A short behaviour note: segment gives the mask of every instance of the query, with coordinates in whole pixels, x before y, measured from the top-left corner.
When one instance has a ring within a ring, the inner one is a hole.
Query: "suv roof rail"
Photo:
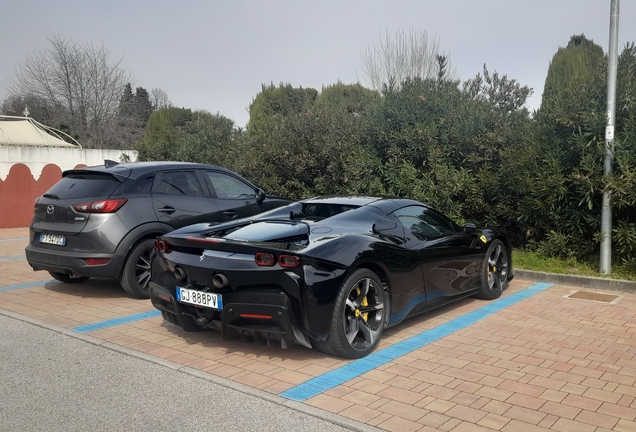
[[[104,162],[105,168],[110,168],[110,167],[118,165],[119,163],[115,161],[109,159],[105,159]]]

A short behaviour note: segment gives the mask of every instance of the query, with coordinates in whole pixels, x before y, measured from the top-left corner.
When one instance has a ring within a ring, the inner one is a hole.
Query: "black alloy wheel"
[[[386,325],[389,311],[388,304],[388,295],[376,274],[367,269],[358,269],[347,278],[340,289],[335,305],[331,326],[330,333],[325,343],[316,344],[317,348],[330,354],[348,358],[361,358],[373,351],[379,343],[383,330]]]
[[[154,255],[154,239],[145,239],[135,245],[129,254],[124,265],[120,279],[120,284],[127,294],[133,297],[144,299],[149,298],[149,284],[151,273],[151,262]]]
[[[487,251],[480,273],[481,285],[478,296],[485,299],[495,299],[499,297],[506,288],[508,281],[508,276],[509,264],[508,253],[503,243],[499,240],[494,240],[490,245]]]

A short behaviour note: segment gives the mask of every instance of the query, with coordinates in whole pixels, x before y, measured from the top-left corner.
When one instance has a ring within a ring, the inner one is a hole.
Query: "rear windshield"
[[[225,236],[225,238],[236,240],[257,241],[271,241],[277,239],[283,239],[308,234],[308,226],[302,223],[268,222],[260,222],[244,226]]]
[[[308,218],[317,219],[321,219],[328,218],[357,208],[360,207],[355,205],[339,204],[323,203],[321,202],[317,203],[313,203],[303,203],[302,209],[302,213]]]
[[[107,197],[111,195],[120,184],[120,182],[110,175],[94,175],[72,174],[63,178],[46,192],[45,194],[58,196],[59,199],[70,199],[96,197]]]

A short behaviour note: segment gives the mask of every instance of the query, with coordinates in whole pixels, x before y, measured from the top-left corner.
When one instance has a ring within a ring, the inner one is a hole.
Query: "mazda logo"
[[[54,206],[52,205],[48,205],[46,210],[49,215],[53,214],[54,210]]]

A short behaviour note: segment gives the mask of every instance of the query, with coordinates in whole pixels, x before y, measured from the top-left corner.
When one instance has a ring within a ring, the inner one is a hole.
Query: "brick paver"
[[[618,302],[610,304],[563,297],[579,288],[566,286],[553,286],[547,290],[498,312],[489,317],[307,400],[303,403],[382,429],[393,431],[577,431],[636,431],[636,293],[624,293]],[[216,331],[188,333],[156,317],[89,332],[91,336],[275,394],[350,362],[298,346],[283,350],[276,346],[222,341]],[[0,308],[44,323],[70,328],[154,310],[148,300],[129,299],[115,282],[99,280],[70,285],[55,282],[44,272],[33,272],[23,257],[28,229],[0,229],[0,288],[25,284],[42,283],[30,287],[0,291]],[[409,320],[384,332],[382,348],[455,319],[487,303],[475,299],[466,299],[455,304]],[[533,285],[530,281],[514,280],[504,296]]]

